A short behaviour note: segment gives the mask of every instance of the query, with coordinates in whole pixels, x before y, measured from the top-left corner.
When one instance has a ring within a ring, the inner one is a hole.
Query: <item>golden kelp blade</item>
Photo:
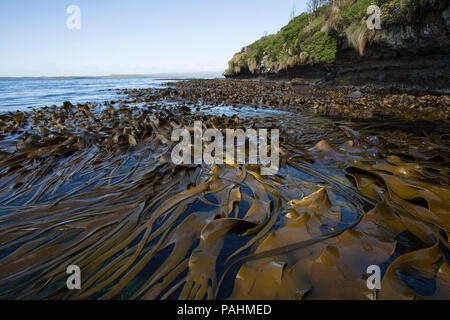
[[[419,137],[399,132],[376,129],[374,124],[341,123],[304,113],[296,118],[297,111],[310,103],[296,97],[289,89],[249,82],[179,82],[167,88],[134,92],[126,103],[145,103],[148,107],[114,106],[63,105],[4,116],[1,132],[11,135],[11,140],[0,140],[0,297],[19,299],[215,299],[330,299],[449,298],[448,245],[450,231],[448,151],[442,135]],[[280,173],[273,176],[260,176],[260,165],[174,165],[170,159],[172,130],[183,127],[192,131],[194,121],[201,121],[206,128],[280,128]],[[271,100],[288,114],[249,117],[206,115],[185,106],[200,98],[214,106],[223,106],[223,100],[258,107],[257,99]],[[74,264],[82,269],[82,290],[71,291],[66,288],[67,266]],[[383,266],[382,290],[369,290],[366,285],[368,265]],[[434,284],[423,290],[421,281]]]

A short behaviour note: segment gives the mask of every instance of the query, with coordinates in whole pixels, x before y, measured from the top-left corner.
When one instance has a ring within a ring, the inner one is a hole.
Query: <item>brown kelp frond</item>
[[[161,89],[127,90],[127,101],[92,105],[65,105],[0,115],[0,134],[8,134],[8,139],[0,138],[0,297],[6,299],[209,299],[220,298],[243,299],[314,299],[439,298],[448,297],[450,213],[448,207],[450,196],[446,126],[435,126],[438,134],[417,134],[401,123],[347,122],[317,117],[306,110],[335,110],[345,103],[363,104],[376,96],[352,100],[344,96],[349,92],[333,92],[333,102],[317,93],[317,101],[306,101],[287,88],[253,82],[196,80],[176,83]],[[174,165],[170,158],[175,144],[171,139],[172,130],[182,127],[194,133],[194,121],[202,121],[203,128],[280,129],[280,172],[271,176],[261,175],[261,164]],[[367,269],[371,265],[379,265],[385,269],[381,290],[371,290],[366,287]],[[391,95],[385,104],[397,101],[426,105],[432,100],[446,105],[445,96],[415,98],[403,95]],[[82,273],[81,290],[67,290],[67,270],[69,265],[78,265]],[[436,284],[426,290],[413,281],[416,277]],[[239,109],[239,115],[218,115]],[[277,105],[281,110],[270,110]]]

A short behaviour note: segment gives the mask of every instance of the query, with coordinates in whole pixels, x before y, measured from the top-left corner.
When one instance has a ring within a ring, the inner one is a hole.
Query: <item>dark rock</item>
[[[362,98],[363,95],[362,94],[359,90],[357,90],[348,95],[346,97],[350,99],[358,99]]]
[[[72,109],[74,107],[72,103],[69,101],[65,101],[63,104],[63,108],[66,109]]]

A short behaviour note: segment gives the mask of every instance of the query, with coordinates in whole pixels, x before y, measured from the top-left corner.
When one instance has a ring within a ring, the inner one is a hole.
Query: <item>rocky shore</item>
[[[182,102],[189,104],[232,105],[237,107],[242,106],[250,106],[256,108],[267,108],[275,110],[310,112],[343,119],[414,120],[435,120],[448,121],[450,114],[450,95],[441,93],[430,93],[425,91],[413,90],[382,89],[372,86],[345,86],[331,87],[318,85],[298,79],[288,80],[269,80],[265,79],[251,80],[217,80],[202,80],[180,81],[161,91],[160,95],[166,99],[175,99],[179,101],[179,97],[183,97]],[[144,93],[140,91],[131,91],[125,90],[124,93],[129,93],[139,101],[143,101]]]
[[[448,110],[437,115],[427,111],[428,121],[405,121],[414,104],[427,110],[428,104],[448,108],[448,96],[383,93],[387,101],[404,101],[404,106],[392,114],[388,107],[367,113],[372,103],[380,103],[379,92],[361,90],[317,91],[265,82],[217,80],[193,80],[167,83],[163,88],[117,90],[117,99],[98,104],[65,104],[0,115],[0,298],[5,299],[305,299],[449,299],[449,259],[450,215],[447,204],[450,193],[449,181],[450,133],[446,120]],[[280,172],[271,176],[259,175],[262,164],[175,164],[171,159],[173,130],[183,128],[192,133],[200,120],[203,129],[279,129]],[[80,266],[85,280],[80,290],[67,291],[66,286],[66,267],[73,264]],[[376,264],[382,271],[382,291],[366,287],[367,268]],[[342,100],[343,108],[353,107],[346,115],[330,103]],[[321,116],[330,112],[339,118]]]

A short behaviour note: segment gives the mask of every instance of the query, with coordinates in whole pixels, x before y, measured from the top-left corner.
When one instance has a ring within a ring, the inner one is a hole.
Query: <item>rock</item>
[[[362,98],[363,95],[362,94],[359,90],[357,90],[348,95],[346,97],[350,99],[358,99]]]
[[[72,103],[70,101],[66,101],[64,102],[63,103],[63,108],[66,109],[70,110],[71,109],[74,107]]]
[[[305,79],[299,78],[294,78],[296,79],[292,79],[290,82],[291,85],[294,86],[308,85],[309,84]]]
[[[442,13],[442,17],[444,20],[448,28],[449,26],[450,28],[450,4]]]
[[[325,77],[324,80],[326,81],[330,81],[334,79],[335,78],[335,74],[331,72],[328,72]]]

